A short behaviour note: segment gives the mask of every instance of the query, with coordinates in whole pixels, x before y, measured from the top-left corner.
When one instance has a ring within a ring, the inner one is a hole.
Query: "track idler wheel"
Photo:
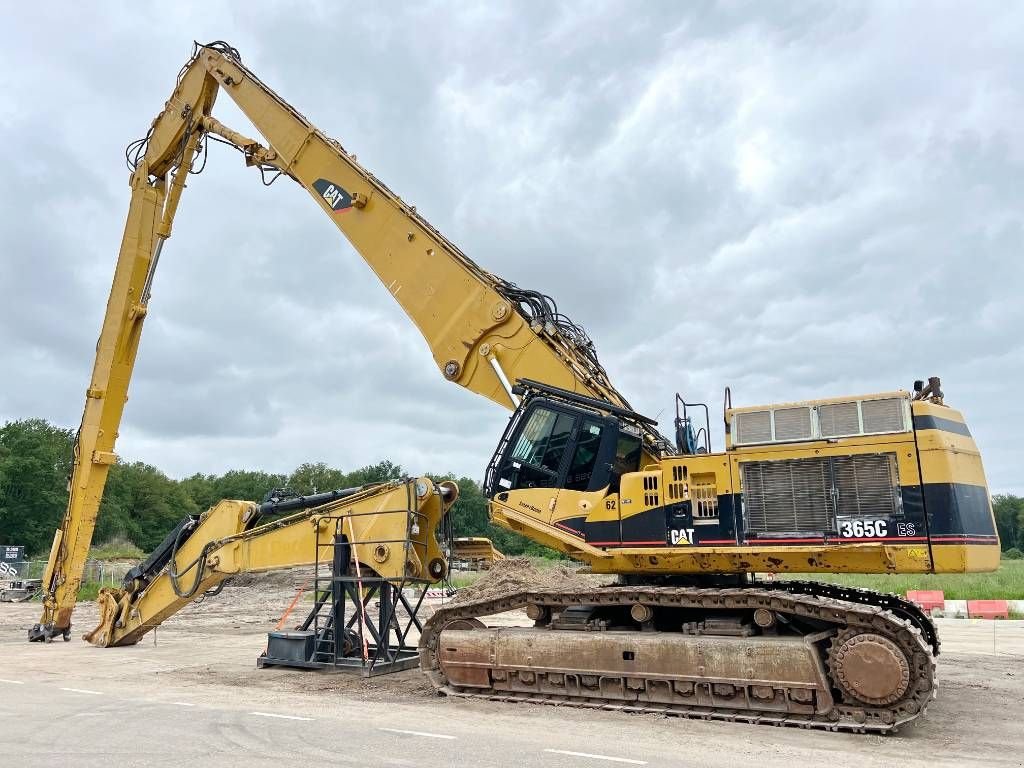
[[[450,621],[444,625],[444,630],[470,630],[487,628],[484,622],[476,618],[461,618]]]
[[[834,681],[844,694],[848,701],[870,706],[887,706],[900,700],[910,688],[911,676],[911,667],[907,656],[896,642],[880,634],[849,629],[840,633],[833,641],[829,655],[829,666]]]

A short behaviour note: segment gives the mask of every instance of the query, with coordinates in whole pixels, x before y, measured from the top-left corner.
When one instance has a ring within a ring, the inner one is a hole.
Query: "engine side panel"
[[[795,403],[774,407],[764,424],[755,423],[725,453],[673,456],[623,476],[617,493],[534,488],[499,495],[491,510],[496,522],[505,520],[503,501],[518,508],[520,532],[535,536],[531,518],[538,517],[556,535],[545,542],[590,563],[595,572],[635,574],[777,572],[961,572],[993,570],[998,567],[998,540],[980,456],[962,416],[952,408],[888,394],[797,407]],[[804,408],[809,415],[803,424],[789,415]],[[828,438],[829,432],[860,432]],[[790,439],[796,432],[811,438]]]

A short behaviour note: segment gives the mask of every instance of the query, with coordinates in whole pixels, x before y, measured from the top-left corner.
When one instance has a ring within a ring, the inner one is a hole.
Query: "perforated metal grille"
[[[719,516],[718,505],[717,489],[715,485],[711,484],[709,485],[702,484],[698,485],[694,485],[692,490],[693,502],[693,515],[695,519],[713,519]]]
[[[845,403],[825,404],[818,406],[818,416],[821,435],[826,437],[845,436],[861,433],[858,414],[858,404],[854,402]]]
[[[647,474],[643,476],[644,502],[645,507],[655,507],[659,506],[659,480],[657,474]]]
[[[889,399],[869,400],[863,401],[861,405],[863,425],[865,433],[894,432],[905,430],[904,407],[904,400],[897,398],[887,398]]]
[[[838,516],[879,517],[894,515],[898,510],[898,490],[899,484],[895,454],[875,454],[838,457],[832,458],[832,470],[836,492],[836,510]]]
[[[683,481],[684,476],[683,467],[678,465],[671,466],[671,481],[667,483],[667,493],[669,501],[677,501],[686,498],[686,485]]]
[[[737,442],[742,444],[772,441],[770,411],[764,411],[745,412],[736,414]]]
[[[807,407],[799,407],[795,408],[782,408],[774,411],[775,433],[774,440],[791,440],[808,439],[812,436],[811,417],[811,410]]]
[[[831,478],[827,458],[811,458],[741,463],[743,503],[747,531],[757,533],[826,532],[834,528],[830,502]]]

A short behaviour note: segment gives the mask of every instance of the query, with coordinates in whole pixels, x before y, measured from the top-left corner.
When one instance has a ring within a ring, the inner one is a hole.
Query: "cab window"
[[[554,485],[565,452],[570,440],[576,420],[574,416],[545,409],[539,408],[531,414],[518,439],[512,454],[512,459],[519,462],[523,465],[519,473],[519,487],[541,486],[546,487]]]
[[[523,428],[512,454],[512,458],[530,464],[539,464],[546,448],[557,416],[555,412],[544,409],[536,409],[530,416]]]
[[[617,441],[610,490],[618,493],[620,480],[623,474],[638,471],[641,455],[641,439],[637,436],[621,433]]]
[[[565,485],[566,489],[585,491],[589,489],[589,484],[593,474],[600,445],[604,425],[600,422],[590,419],[585,419],[578,438]]]

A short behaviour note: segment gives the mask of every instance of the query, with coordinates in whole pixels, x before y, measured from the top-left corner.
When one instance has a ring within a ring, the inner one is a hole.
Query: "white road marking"
[[[196,705],[194,703],[182,702],[173,702],[174,705],[179,706],[188,707],[192,707]]]
[[[76,713],[73,717],[91,717],[102,716],[104,713],[96,712],[83,712],[81,713]]]
[[[19,685],[24,684],[24,682],[15,680],[9,679],[0,678],[0,683],[14,684]]]
[[[86,694],[95,695],[103,695],[102,692],[91,690],[85,689],[81,689],[66,687],[61,687],[60,690],[70,692]]]
[[[271,713],[259,712],[256,711],[248,713],[251,715],[272,718],[306,721],[311,721],[315,719],[313,718],[290,715]]]
[[[638,765],[646,765],[647,761],[618,757],[596,754],[554,749],[545,749],[544,752],[559,754],[602,760],[631,764]]]
[[[457,738],[456,736],[441,734],[427,732],[389,728],[382,727],[378,730],[384,731],[409,735],[433,738],[453,740]]]

